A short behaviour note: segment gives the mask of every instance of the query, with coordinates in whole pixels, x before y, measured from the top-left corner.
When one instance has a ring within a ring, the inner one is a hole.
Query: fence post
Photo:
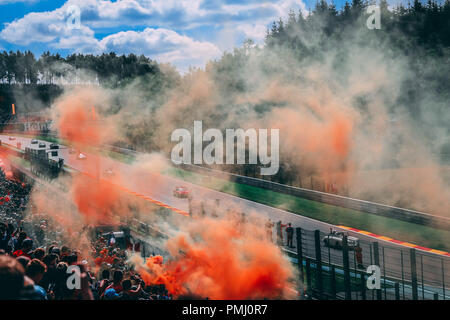
[[[442,275],[442,280],[443,296],[443,300],[447,299],[446,298],[445,283],[445,281],[444,261],[445,260],[441,259]]]
[[[360,273],[361,279],[361,292],[362,300],[366,300],[366,284],[365,273],[363,272]]]
[[[306,263],[306,274],[307,286],[307,290],[310,292],[312,292],[312,283],[311,274],[310,259],[308,258],[305,259]]]
[[[395,300],[400,300],[400,288],[399,283],[396,282],[395,285]]]
[[[379,247],[378,242],[373,242],[372,245],[373,245],[374,259],[374,265],[380,267],[379,251]],[[380,289],[376,289],[377,300],[381,300],[382,299],[382,295],[381,288]]]
[[[277,235],[276,233],[277,239],[277,245],[282,246],[283,244],[281,238],[282,236],[281,231],[282,233],[281,228],[281,221],[279,221],[276,223],[276,227]]]
[[[203,200],[201,203],[201,216],[204,217],[205,215],[205,208]]]
[[[347,238],[346,234],[343,238],[342,248],[343,250],[343,257],[344,277],[345,298],[347,300],[351,300],[351,288],[350,277],[349,262],[348,245]]]
[[[403,252],[402,250],[400,251],[401,255],[401,266],[402,282],[402,294],[404,300],[405,298],[405,291],[404,274],[403,257]]]
[[[301,228],[297,227],[296,230],[297,251],[299,269],[302,283],[304,282],[304,277],[303,262],[303,258],[302,239],[302,235]]]
[[[321,249],[320,234],[320,230],[315,230],[314,234],[315,238],[315,246],[316,266],[316,285],[319,292],[320,297],[322,296],[323,292],[323,285],[322,268]]]
[[[189,214],[192,218],[193,215],[192,206],[192,198],[190,197],[188,197],[188,208]]]
[[[425,300],[424,283],[423,266],[423,256],[421,253],[420,257],[421,257],[420,261],[421,259],[421,278],[422,294],[422,299]]]
[[[336,280],[335,267],[333,264],[331,267],[331,287],[332,299],[336,299]]]
[[[410,251],[411,271],[412,299],[414,300],[418,300],[418,296],[417,279],[416,260],[416,252],[414,248],[411,248]]]
[[[386,278],[385,259],[384,248],[384,246],[383,245],[382,249],[383,265],[383,276],[384,280],[383,278],[384,290],[384,298],[386,301],[387,297],[387,293]]]

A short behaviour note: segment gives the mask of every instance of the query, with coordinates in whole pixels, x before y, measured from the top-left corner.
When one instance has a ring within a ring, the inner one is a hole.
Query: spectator
[[[115,270],[113,274],[113,283],[108,286],[105,291],[105,295],[109,288],[110,289],[114,289],[117,294],[121,292],[123,289],[122,287],[123,273],[121,270]]]
[[[26,275],[36,283],[40,282],[47,269],[46,265],[41,261],[37,259],[32,259],[28,264],[26,270]]]
[[[358,244],[354,251],[355,253],[355,257],[358,265],[357,265],[359,269],[363,269],[364,268],[363,264],[363,260],[362,249],[359,244]]]
[[[25,256],[21,256],[17,258],[17,261],[23,266],[24,270],[25,270],[28,264],[31,260],[31,259]]]
[[[122,281],[122,287],[123,289],[118,298],[120,300],[136,300],[141,297],[146,296],[142,288],[141,282],[139,282],[138,286],[133,289],[132,282],[130,279],[127,279]]]
[[[77,264],[78,260],[78,256],[74,253],[72,254],[71,254],[67,256],[66,257],[66,261],[68,264],[69,265],[73,265]]]
[[[58,256],[55,254],[49,254],[47,255],[46,255],[42,258],[42,262],[46,265],[47,269],[47,270],[39,284],[41,286],[45,289],[48,290],[50,285],[55,283],[55,282],[57,278],[56,272],[56,268],[58,261]]]
[[[20,298],[21,292],[24,286],[24,269],[22,265],[15,259],[11,257],[5,255],[0,257],[0,300],[16,300]]]
[[[270,220],[272,219],[268,219],[265,226],[266,226],[266,232],[268,240],[271,242],[273,241],[273,231],[274,223]]]
[[[17,239],[15,235],[13,239],[13,250],[17,250],[15,251],[22,249],[22,245],[24,240],[27,238],[27,235],[24,231],[23,233],[21,226],[18,230],[18,234]]]
[[[37,259],[42,261],[42,260],[45,255],[45,250],[42,248],[38,248],[34,250],[33,254],[33,258]]]
[[[50,252],[51,253],[58,255],[59,258],[60,256],[60,248],[57,246],[53,246]]]
[[[55,268],[55,276],[50,285],[49,290],[53,295],[55,300],[67,300],[72,298],[73,292],[68,288],[67,284],[67,280],[69,276],[67,272],[68,266],[66,262],[59,262]]]
[[[7,246],[11,236],[8,231],[7,225],[3,223],[0,223],[0,249],[6,250],[7,248]]]
[[[104,269],[102,272],[100,281],[97,282],[96,286],[95,286],[98,297],[101,297],[105,290],[111,283],[109,279],[110,277],[110,273],[109,269]]]
[[[65,257],[71,254],[71,251],[69,247],[64,245],[64,246],[61,247],[61,260],[65,261],[64,260],[64,256]]]
[[[20,243],[19,247],[22,248],[15,251],[14,250],[13,256],[16,257],[24,256],[31,259],[32,249],[33,243],[31,239],[26,239],[22,241],[24,242],[17,242]]]
[[[288,223],[288,225],[286,229],[287,239],[287,246],[291,248],[293,247],[293,238],[294,230],[290,223]]]

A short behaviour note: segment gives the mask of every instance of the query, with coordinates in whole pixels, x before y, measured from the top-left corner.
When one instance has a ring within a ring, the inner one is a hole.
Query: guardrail
[[[237,183],[243,184],[294,196],[331,205],[355,210],[417,224],[422,225],[426,225],[435,228],[446,230],[450,230],[450,218],[428,214],[423,212],[386,205],[322,192],[318,191],[285,185],[261,179],[243,176],[190,164],[184,164],[179,166],[187,170]],[[134,157],[142,153],[130,149],[109,145],[104,145],[105,149],[130,156]],[[53,137],[58,136],[53,132],[49,132],[41,135]],[[166,160],[172,165],[175,166],[170,160]],[[13,134],[18,132],[9,132]]]
[[[445,217],[432,215],[425,213],[407,209],[400,208],[372,202],[350,198],[318,191],[295,187],[281,184],[265,180],[249,177],[234,174],[211,169],[195,165],[184,164],[180,166],[187,170],[242,184],[261,188],[310,200],[350,209],[396,219],[422,225],[427,225],[432,227],[446,230],[450,230],[450,219]]]

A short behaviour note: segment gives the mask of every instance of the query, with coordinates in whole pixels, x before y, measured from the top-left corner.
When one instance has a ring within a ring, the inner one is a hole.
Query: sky
[[[207,61],[220,58],[224,51],[230,51],[250,37],[257,43],[262,43],[267,27],[280,18],[286,18],[291,9],[297,12],[301,10],[306,14],[309,8],[315,4],[316,0],[118,0],[114,1],[96,0],[0,0],[0,50],[30,50],[37,56],[48,50],[65,56],[72,53],[84,53],[99,54],[113,51],[119,54],[143,54],[159,62],[171,63],[183,72],[192,67],[203,67]],[[334,0],[335,4],[339,9],[346,0]]]

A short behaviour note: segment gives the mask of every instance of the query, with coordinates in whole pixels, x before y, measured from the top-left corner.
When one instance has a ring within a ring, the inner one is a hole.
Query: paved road
[[[76,160],[76,154],[70,154],[65,146],[61,146],[60,154],[65,160],[65,164],[77,170],[90,173],[103,172],[110,168],[118,175],[115,179],[120,179],[120,183],[125,187],[131,190],[185,211],[189,211],[189,205],[187,200],[173,197],[172,192],[175,187],[181,185],[188,187],[194,196],[194,201],[200,199],[205,202],[206,211],[217,209],[216,199],[219,199],[219,208],[233,208],[246,213],[255,213],[265,219],[269,218],[275,222],[280,220],[284,223],[291,222],[294,227],[300,227],[306,230],[319,230],[324,233],[328,233],[331,228],[340,231],[335,226],[319,221],[244,199],[189,183],[184,181],[156,173],[151,173],[146,170],[137,170],[129,165],[110,158],[87,153],[87,160]],[[367,266],[374,263],[371,252],[370,243],[377,240],[383,248],[380,252],[380,263],[383,275],[385,269],[386,276],[401,280],[403,272],[405,282],[410,280],[410,271],[409,248],[361,234],[349,231],[348,234],[361,239],[361,246],[363,250],[363,265]],[[442,289],[442,282],[445,281],[445,286],[450,289],[450,258],[423,251],[418,250],[423,257],[417,256],[417,269],[419,284],[422,280],[422,264],[424,284]],[[325,247],[321,242],[322,257],[323,261],[342,265],[342,251]],[[303,246],[305,255],[315,258],[315,250],[312,233],[306,233]],[[19,137],[12,141],[6,135],[0,135],[0,140],[4,143],[17,146],[17,142],[21,142],[21,150],[30,145],[31,138]],[[350,251],[350,267],[356,266],[353,252]],[[49,146],[48,142],[42,141]]]

